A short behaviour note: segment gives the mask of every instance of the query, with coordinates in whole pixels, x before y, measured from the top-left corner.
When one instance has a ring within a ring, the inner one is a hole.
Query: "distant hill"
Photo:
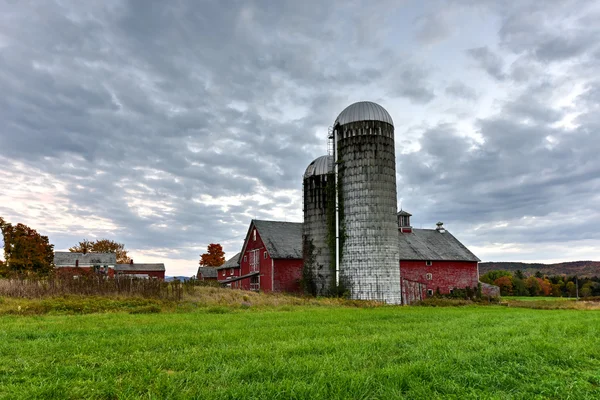
[[[600,261],[575,261],[571,262],[567,262],[551,264],[514,262],[484,262],[479,264],[480,275],[492,270],[505,270],[513,272],[517,270],[521,270],[527,275],[532,275],[539,271],[546,275],[577,275],[581,277],[587,277],[600,276]]]

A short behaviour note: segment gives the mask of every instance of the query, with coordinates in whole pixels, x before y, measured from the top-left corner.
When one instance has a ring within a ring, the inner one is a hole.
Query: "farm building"
[[[301,241],[302,243],[302,223],[256,220],[252,220],[249,228],[239,257],[240,275],[225,281],[228,285],[239,281],[238,287],[247,290],[258,290],[266,292],[301,292],[301,283],[303,263]]]
[[[131,259],[129,264],[115,264],[115,274],[118,276],[125,276],[133,278],[140,278],[145,279],[154,278],[162,280],[166,279],[165,278],[165,267],[163,263],[151,263],[153,264],[145,263],[135,263]]]
[[[115,253],[85,253],[55,251],[54,254],[54,264],[56,269],[62,274],[68,274],[74,276],[93,273],[103,276],[113,277],[115,273],[116,257]]]
[[[337,117],[328,134],[328,155],[317,158],[309,164],[303,176],[303,223],[252,220],[239,259],[239,276],[228,279],[228,283],[239,282],[241,289],[296,292],[301,290],[301,279],[305,288],[314,294],[321,295],[342,291],[349,292],[352,299],[377,300],[392,304],[407,304],[437,292],[447,294],[456,289],[474,288],[479,285],[478,258],[472,253],[439,223],[437,229],[413,229],[410,223],[411,214],[404,211],[397,212],[397,194],[394,125],[392,118],[384,108],[373,102],[358,102],[347,107]],[[491,294],[495,289],[484,285],[483,290]]]
[[[416,300],[420,300],[437,292],[441,294],[450,294],[455,289],[476,288],[479,281],[478,264],[480,260],[452,235],[444,229],[443,224],[439,222],[436,229],[414,229],[410,224],[410,214],[402,210],[398,215],[399,252],[403,303],[408,304]]]
[[[241,275],[240,264],[239,259],[241,253],[237,253],[232,257],[228,260],[221,266],[216,268],[217,274],[217,278],[220,283],[224,283],[229,287],[240,288],[241,283],[239,280],[231,282],[232,279],[235,279]]]
[[[204,281],[212,280],[216,281],[217,279],[217,267],[209,267],[205,266],[205,267],[200,266],[198,269],[196,277],[197,280]]]

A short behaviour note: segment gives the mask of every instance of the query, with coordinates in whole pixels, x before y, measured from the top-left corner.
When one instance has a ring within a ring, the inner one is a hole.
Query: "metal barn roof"
[[[163,263],[143,264],[136,263],[132,264],[115,264],[115,271],[165,271],[165,267]]]
[[[463,244],[447,231],[441,233],[436,230],[426,229],[413,229],[411,233],[399,233],[399,250],[400,260],[462,261],[473,261],[477,262],[481,260],[467,249]]]
[[[116,253],[85,253],[87,254],[76,252],[64,252],[58,251],[54,253],[54,263],[56,267],[65,266],[75,266],[77,261],[79,261],[79,265],[116,265]]]
[[[201,274],[203,278],[217,278],[217,268],[213,267],[199,267],[197,272],[197,276]]]
[[[349,123],[361,121],[379,121],[388,123],[393,126],[393,121],[389,113],[380,105],[369,101],[362,101],[353,104],[344,109],[335,120],[334,126],[338,124],[343,125]]]
[[[302,237],[303,223],[271,221],[253,220],[254,225],[258,231],[262,240],[265,245],[270,256],[275,259],[302,259]]]
[[[241,252],[239,252],[236,254],[228,260],[222,265],[215,269],[219,270],[222,269],[235,268],[239,268],[239,260]]]
[[[330,172],[332,172],[330,168],[332,167],[333,163],[333,157],[328,155],[323,156],[319,157],[309,164],[305,172],[304,177],[305,178],[312,176],[326,175]]]

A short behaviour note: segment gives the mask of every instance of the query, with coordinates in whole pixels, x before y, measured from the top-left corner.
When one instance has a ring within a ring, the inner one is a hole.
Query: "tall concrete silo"
[[[334,227],[335,219],[334,197],[335,193],[332,170],[333,156],[321,156],[309,164],[303,177],[304,205],[303,246],[304,269],[303,276],[307,291],[311,292],[316,295],[328,295],[334,278],[334,267],[331,262],[331,252],[334,251],[335,231]]]
[[[401,304],[401,297],[398,240],[398,229],[396,221],[397,204],[394,129],[392,118],[386,110],[378,104],[370,102],[358,102],[349,106],[340,113],[334,124],[336,158],[338,163],[339,199],[341,236],[340,241],[340,283],[348,286],[352,299],[379,300],[394,304]]]

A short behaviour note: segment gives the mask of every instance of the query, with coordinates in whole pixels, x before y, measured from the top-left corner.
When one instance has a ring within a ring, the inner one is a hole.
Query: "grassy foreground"
[[[278,308],[237,309],[221,307],[200,308],[194,311],[153,314],[112,313],[80,315],[0,315],[0,398],[21,399],[44,398],[150,399],[179,398],[334,399],[457,398],[523,398],[600,399],[600,312],[572,310],[537,310],[495,306],[445,307],[398,307],[354,308],[330,306],[287,306]]]

